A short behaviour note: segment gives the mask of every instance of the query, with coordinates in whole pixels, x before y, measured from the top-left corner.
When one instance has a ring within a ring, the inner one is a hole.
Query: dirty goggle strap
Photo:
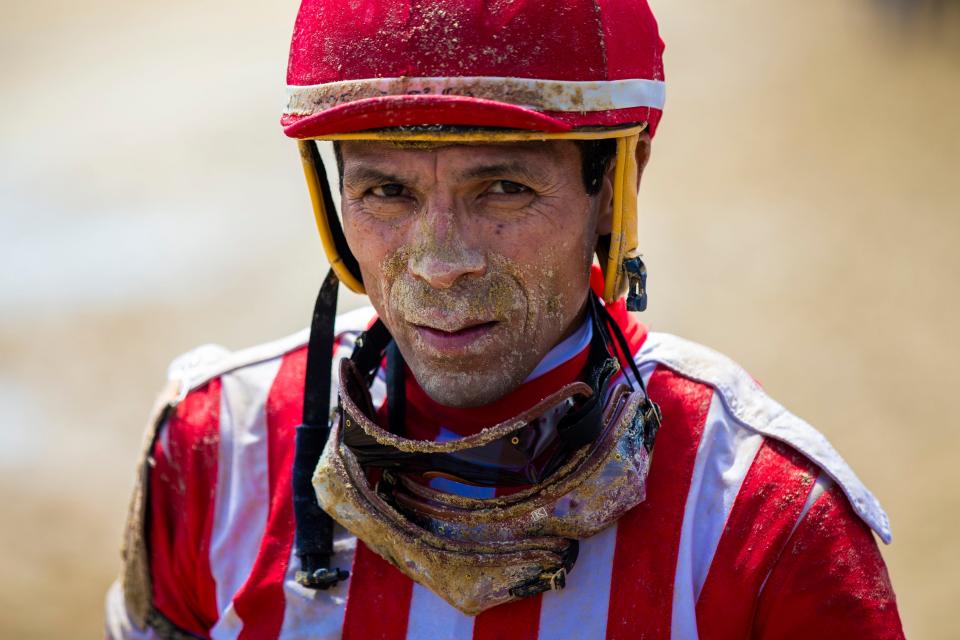
[[[359,293],[364,293],[362,278],[356,258],[349,249],[335,206],[330,185],[322,158],[315,140],[299,140],[298,145],[318,230],[326,254],[334,271],[342,282],[352,290]]]
[[[374,377],[381,365],[385,350],[393,338],[381,320],[377,319],[367,330],[360,334],[355,341],[354,346],[350,359],[361,372],[368,387],[373,383]]]
[[[619,366],[620,360],[617,354],[617,346],[613,338],[611,325],[612,321],[599,297],[591,292],[588,296],[588,308],[593,325],[595,334],[599,336],[609,357],[613,359]],[[631,386],[629,380],[625,377],[627,384]]]
[[[397,345],[382,321],[378,319],[371,327],[357,338],[351,358],[363,375],[367,386],[371,386],[385,356],[386,360],[385,371],[389,428],[391,432],[401,434],[404,428],[406,403],[405,392],[405,363]]]
[[[396,342],[391,340],[386,349],[386,380],[388,423],[390,433],[400,435],[404,434],[405,424],[406,401],[405,394],[405,363]]]
[[[601,434],[603,427],[603,416],[610,382],[620,368],[618,361],[610,355],[607,337],[600,331],[595,330],[588,354],[588,360],[583,376],[593,390],[591,397],[578,409],[563,418],[557,426],[557,430],[566,450],[570,453],[581,447],[594,442]],[[558,460],[558,463],[548,470],[555,471],[562,461]],[[592,321],[597,325],[596,317],[591,310]]]
[[[620,360],[617,356],[617,346],[630,369],[639,389],[646,393],[645,387],[633,357],[628,343],[620,328],[602,302],[598,299],[596,295],[591,293],[590,297],[592,310],[597,321],[596,325],[601,332],[612,356]]]
[[[628,343],[619,326],[606,309],[595,296],[591,295],[594,307],[604,318],[603,324],[608,326],[628,364],[639,388],[643,393],[644,398],[640,411],[644,426],[644,445],[648,453],[652,452],[654,441],[661,424],[662,416],[660,408],[649,396]]]
[[[566,587],[566,576],[572,569],[577,559],[579,552],[579,542],[575,539],[567,539],[568,545],[562,556],[562,563],[560,567],[549,568],[536,578],[510,588],[509,592],[511,596],[518,598],[530,597],[548,591],[559,591]]]
[[[349,577],[348,571],[330,567],[330,561],[333,554],[333,519],[319,507],[311,480],[330,433],[330,397],[335,318],[339,280],[332,268],[322,285],[315,304],[308,347],[304,389],[303,422],[296,430],[292,487],[296,525],[295,546],[301,567],[294,577],[298,583],[307,588],[326,589]]]

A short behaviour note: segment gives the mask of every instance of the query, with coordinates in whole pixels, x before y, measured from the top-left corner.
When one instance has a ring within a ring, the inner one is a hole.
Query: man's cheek
[[[393,329],[397,326],[394,321],[395,311],[391,303],[392,299],[390,293],[390,283],[380,273],[378,279],[373,282],[373,286],[368,288],[368,294],[374,307],[377,311],[379,316],[387,323],[389,329]]]

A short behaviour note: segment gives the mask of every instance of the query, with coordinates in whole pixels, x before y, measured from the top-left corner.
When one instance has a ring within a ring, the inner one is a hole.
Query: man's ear
[[[616,168],[616,163],[615,159],[609,163],[603,176],[601,188],[597,195],[597,203],[599,212],[597,230],[599,236],[609,235],[612,229],[613,180]],[[639,137],[636,152],[636,159],[638,172],[636,189],[638,189],[643,172],[649,160],[651,151],[651,139],[648,132],[642,132]]]
[[[638,181],[637,188],[639,187],[643,172],[650,158],[651,148],[652,141],[648,132],[645,131],[640,134],[636,150],[636,160],[638,169],[637,180]]]

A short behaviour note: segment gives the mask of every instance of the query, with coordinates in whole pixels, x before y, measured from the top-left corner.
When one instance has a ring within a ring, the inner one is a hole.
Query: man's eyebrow
[[[466,170],[460,174],[460,178],[471,179],[485,179],[502,177],[506,175],[519,177],[534,182],[543,182],[546,177],[544,172],[540,171],[526,163],[514,162],[503,162],[494,164],[476,166]]]
[[[363,164],[350,166],[345,169],[343,177],[343,182],[360,183],[402,183],[405,181],[395,174],[385,172]]]
[[[547,179],[544,172],[529,164],[513,161],[506,161],[472,167],[459,173],[459,178],[477,180],[515,176],[522,180],[538,183],[542,183]],[[402,177],[398,174],[379,169],[373,166],[361,163],[345,166],[343,178],[343,183],[364,184],[377,183],[381,184],[390,183],[408,184],[410,180]]]

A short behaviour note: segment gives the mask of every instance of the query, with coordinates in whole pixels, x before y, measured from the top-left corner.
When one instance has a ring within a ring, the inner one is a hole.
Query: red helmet
[[[534,0],[302,0],[292,40],[287,77],[289,100],[281,120],[286,135],[301,139],[437,139],[474,141],[491,139],[618,138],[612,235],[598,252],[606,259],[604,299],[611,301],[620,296],[629,278],[632,286],[638,282],[642,266],[636,256],[636,195],[637,167],[634,156],[638,135],[645,128],[652,136],[660,119],[664,100],[662,42],[647,0],[565,0],[560,4]],[[324,247],[339,278],[351,289],[362,292],[364,286],[335,219],[313,143],[300,143]]]
[[[456,0],[303,0],[292,39],[287,78],[290,101],[281,120],[288,136],[301,138],[404,125],[468,125],[558,132],[582,127],[613,126],[646,121],[652,135],[659,120],[664,98],[662,46],[654,16],[645,0],[567,0],[556,4],[533,0],[483,2]]]

